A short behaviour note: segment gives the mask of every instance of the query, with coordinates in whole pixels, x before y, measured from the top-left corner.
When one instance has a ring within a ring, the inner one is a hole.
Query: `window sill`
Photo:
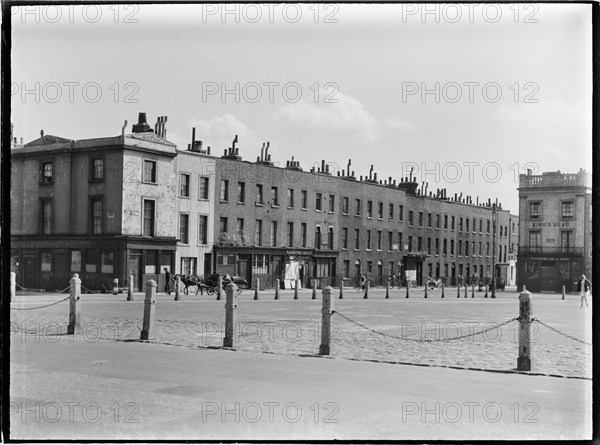
[[[235,203],[237,204],[235,205],[245,205],[245,202],[239,201]]]
[[[328,211],[329,214],[333,214],[336,212],[329,210],[331,211]]]
[[[209,202],[209,199],[207,198],[198,198],[198,201],[202,201]]]
[[[295,208],[292,206],[288,206],[287,208],[288,210],[292,210]]]
[[[219,202],[222,203],[228,204],[230,202],[227,200],[220,199]]]
[[[143,181],[142,180],[142,184],[153,185],[158,185],[158,183],[157,182]]]
[[[274,208],[279,208],[280,206],[275,204],[271,204],[271,206],[269,207]]]
[[[264,204],[262,203],[255,203],[255,206],[260,207],[264,207]]]
[[[347,216],[348,216],[350,215],[346,212],[342,212],[342,215]]]
[[[179,195],[178,197],[181,199],[190,199],[190,197],[188,196]]]
[[[104,181],[104,179],[103,178],[99,178],[97,179],[89,179],[88,183],[103,183]]]

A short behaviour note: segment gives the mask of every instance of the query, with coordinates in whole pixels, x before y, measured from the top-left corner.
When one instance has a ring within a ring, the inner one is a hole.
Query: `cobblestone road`
[[[365,301],[361,292],[346,289],[343,300],[339,300],[335,289],[335,311],[387,336],[369,331],[335,314],[332,319],[331,356],[344,359],[410,363],[414,364],[505,371],[515,370],[518,352],[518,322],[514,321],[481,334],[471,335],[518,317],[518,293],[499,293],[496,299],[483,299],[483,293],[476,293],[476,298],[456,298],[456,290],[450,289],[444,300],[434,291],[424,300],[421,290],[413,290],[409,299],[405,299],[405,291],[392,290],[390,299],[384,299],[384,291],[375,289]],[[234,349],[252,352],[298,355],[313,355],[318,353],[320,341],[320,300],[311,300],[311,291],[302,291],[299,300],[294,301],[291,292],[281,292],[279,301],[273,301],[273,291],[262,293],[260,301],[253,301],[253,293],[246,290],[239,299],[234,344]],[[182,296],[182,301],[173,301],[172,296],[157,294],[156,324],[150,341],[195,348],[221,347],[224,330],[224,301],[214,301],[214,297],[200,296]],[[82,299],[82,331],[76,335],[90,342],[105,340],[139,341],[143,310],[143,294],[136,295],[136,301],[127,302],[124,295],[84,295]],[[592,348],[536,324],[532,324],[533,372],[568,377],[592,378]],[[591,344],[591,307],[580,309],[578,296],[569,295],[563,302],[560,295],[532,295],[534,316],[550,326]],[[44,309],[19,311],[11,310],[11,341],[71,341],[72,337],[65,335],[69,308],[67,301]],[[60,300],[65,295],[18,295],[10,308],[23,308]],[[465,339],[453,341],[436,341],[467,334]]]

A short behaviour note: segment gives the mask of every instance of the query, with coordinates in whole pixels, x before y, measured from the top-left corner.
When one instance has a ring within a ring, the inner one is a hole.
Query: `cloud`
[[[398,129],[402,131],[414,131],[420,129],[417,125],[398,115],[387,116],[379,120],[367,111],[365,107],[359,100],[338,91],[332,96],[330,90],[322,89],[317,97],[322,98],[327,98],[337,101],[332,102],[314,103],[309,100],[303,100],[296,103],[287,104],[275,112],[273,116],[275,120],[286,120],[295,124],[301,124],[316,129],[328,129],[336,131],[341,130],[351,132],[371,142],[381,137],[383,129]]]
[[[591,107],[589,110],[581,104],[576,105],[563,101],[549,101],[545,102],[541,100],[537,103],[504,104],[497,109],[496,115],[499,119],[510,122],[516,122],[529,125],[551,125],[564,126],[579,125],[591,123]]]

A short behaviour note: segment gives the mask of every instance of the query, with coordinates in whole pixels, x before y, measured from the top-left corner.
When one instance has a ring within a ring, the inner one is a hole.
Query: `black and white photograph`
[[[34,2],[2,1],[2,155],[1,159],[2,311],[2,441],[52,441],[333,442],[597,440],[592,404],[594,251],[593,199],[600,191],[592,181],[594,135],[593,43],[597,41],[598,5],[592,2],[496,3],[353,3]]]

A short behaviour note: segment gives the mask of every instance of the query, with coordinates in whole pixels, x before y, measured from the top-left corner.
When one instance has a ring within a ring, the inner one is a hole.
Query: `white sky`
[[[203,5],[75,6],[14,8],[13,17],[12,79],[13,83],[12,119],[16,136],[27,142],[39,137],[39,132],[76,139],[118,135],[126,118],[129,132],[140,110],[146,112],[152,127],[158,115],[168,115],[167,138],[185,150],[194,125],[197,137],[219,155],[238,133],[240,152],[244,159],[255,160],[263,141],[270,141],[273,161],[283,164],[294,155],[305,169],[325,159],[344,168],[349,157],[357,176],[367,174],[371,163],[380,178],[404,176],[415,165],[419,181],[428,180],[430,190],[447,186],[448,193],[497,198],[514,213],[518,212],[517,176],[529,166],[535,171],[577,172],[582,166],[591,172],[591,5],[576,4],[426,6],[434,12],[423,16],[425,5],[322,5],[304,4],[297,22],[297,8],[278,5],[228,6],[233,13],[224,15],[224,6]],[[440,84],[438,103],[434,93],[421,97],[422,87],[434,91],[436,82]],[[240,84],[238,102],[234,93],[221,97],[223,86],[233,91]],[[272,81],[273,99],[269,101],[269,85]],[[207,95],[211,88],[218,88],[217,94]],[[257,100],[257,84],[263,94]],[[97,90],[102,96],[93,103]],[[463,94],[457,99],[457,85]]]

